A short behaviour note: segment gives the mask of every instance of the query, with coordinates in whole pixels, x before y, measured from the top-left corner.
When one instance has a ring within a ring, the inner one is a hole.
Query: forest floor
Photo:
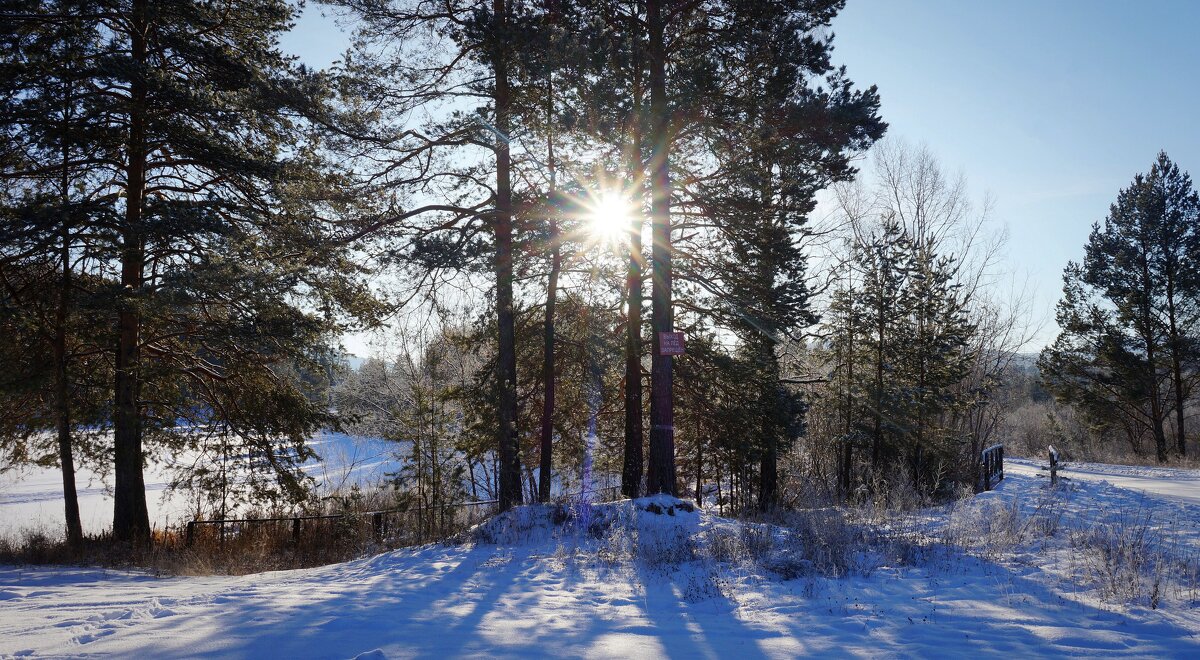
[[[228,577],[157,577],[144,573],[83,568],[0,566],[0,656],[395,658],[426,657],[736,657],[744,659],[805,656],[1043,656],[1200,657],[1200,473],[1143,468],[1074,465],[1064,488],[1050,489],[1032,461],[1012,460],[998,489],[951,505],[904,514],[859,515],[840,510],[813,511],[770,525],[731,521],[662,497],[593,507],[585,525],[551,507],[522,507],[455,540],[319,568]]]

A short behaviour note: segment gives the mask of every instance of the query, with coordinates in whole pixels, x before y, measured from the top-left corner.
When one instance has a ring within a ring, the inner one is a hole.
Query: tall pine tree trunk
[[[635,36],[633,41],[631,130],[629,151],[626,155],[628,178],[638,186],[638,203],[630,217],[629,258],[626,276],[627,306],[627,320],[625,350],[625,411],[622,494],[633,499],[640,496],[644,471],[643,387],[641,362],[643,346],[642,336],[643,302],[643,268],[645,261],[642,251],[643,205],[641,193],[645,190],[644,180],[643,145],[641,132],[643,116],[642,52]],[[636,35],[638,26],[635,17],[630,17],[629,33]]]
[[[852,304],[847,314],[848,322],[845,363],[847,368],[845,397],[846,412],[841,472],[839,476],[843,500],[848,499],[850,494],[853,457],[853,423],[854,345],[854,312]],[[849,288],[849,295],[852,301],[853,289]]]
[[[55,400],[58,448],[63,487],[65,517],[68,546],[77,550],[82,544],[82,532],[75,479],[71,426],[67,340],[67,323],[72,283],[71,249],[72,213],[69,209],[70,194],[68,121],[63,120],[63,155],[60,193],[63,206],[63,214],[60,232],[60,255],[61,267],[53,353],[55,362]],[[68,90],[65,107],[69,110],[71,103],[71,96]]]
[[[651,195],[653,284],[652,301],[653,351],[652,360],[649,453],[647,492],[675,495],[676,475],[674,448],[672,356],[661,354],[660,336],[673,329],[669,157],[670,136],[666,89],[666,56],[662,0],[647,0],[648,52],[651,124]]]
[[[1146,338],[1147,356],[1147,367],[1148,389],[1151,399],[1152,430],[1154,435],[1157,461],[1162,463],[1167,461],[1167,446],[1164,428],[1164,418],[1163,403],[1161,399],[1161,392],[1158,380],[1156,352],[1152,336],[1148,333]]]
[[[1171,348],[1172,374],[1174,385],[1175,411],[1176,421],[1176,450],[1181,458],[1186,455],[1185,410],[1185,400],[1181,353],[1183,343],[1177,326],[1174,273],[1168,272],[1167,277],[1167,295],[1169,328]]]
[[[759,505],[761,511],[766,512],[778,503],[778,438],[773,432],[766,437],[766,446],[760,464]]]
[[[760,386],[760,396],[768,405],[761,407],[764,446],[760,464],[758,503],[761,511],[765,512],[778,504],[778,454],[781,434],[784,430],[780,422],[783,403],[780,387],[780,370],[773,340],[763,331],[768,328],[772,334],[778,331],[775,320],[764,317],[758,321],[767,325],[758,331],[764,335],[755,340],[758,363],[764,366],[763,380]],[[780,253],[777,245],[764,245],[759,253],[756,274],[756,285],[767,299],[767,309],[774,308],[780,301],[775,297],[774,280],[780,265]],[[770,163],[760,160],[758,166],[762,183],[760,190],[759,211],[768,228],[774,224],[773,196],[774,176]]]
[[[760,398],[768,404],[759,408],[764,417],[761,421],[764,445],[762,449],[763,453],[760,460],[758,502],[760,510],[765,512],[778,504],[778,457],[780,440],[784,430],[781,420],[781,412],[784,406],[780,382],[780,370],[772,341],[761,339],[755,342],[757,346],[757,359],[764,367],[762,374],[763,380],[760,386]],[[763,276],[768,276],[770,269],[764,269]]]
[[[553,421],[556,389],[555,374],[555,309],[559,276],[561,268],[561,243],[554,205],[557,193],[553,127],[553,80],[552,73],[547,82],[547,163],[550,179],[548,218],[549,222],[549,238],[551,249],[551,265],[548,279],[544,329],[544,353],[543,376],[544,390],[541,426],[538,492],[538,501],[545,503],[550,500],[553,444]]]
[[[886,326],[885,315],[887,311],[883,303],[884,275],[881,271],[878,275],[880,282],[879,305],[876,311],[878,315],[877,324],[877,343],[875,355],[875,409],[873,413],[874,422],[871,461],[873,471],[878,471],[880,464],[883,435],[882,423],[883,419],[883,396],[884,356],[886,335],[885,330]]]
[[[628,308],[625,353],[625,425],[622,482],[622,493],[627,497],[634,498],[640,495],[643,472],[643,445],[642,368],[641,364],[642,344],[641,332],[643,291],[641,270],[642,264],[641,217],[634,220],[634,229],[630,238],[630,256],[627,274]]]
[[[118,344],[116,358],[114,434],[114,536],[117,540],[141,543],[149,542],[149,524],[143,475],[142,432],[138,401],[140,394],[140,319],[138,295],[141,289],[145,255],[141,229],[147,152],[145,131],[146,99],[145,70],[134,72],[130,93],[129,138],[127,149],[126,213],[122,235],[121,271],[122,299],[118,315]],[[147,0],[134,0],[132,14],[131,45],[134,64],[145,68],[147,62]]]
[[[840,451],[839,489],[843,500],[847,500],[850,494],[853,454],[852,434],[854,421],[853,406],[854,370],[854,341],[855,325],[854,294],[852,276],[848,270],[847,282],[846,343],[841,361],[845,366],[845,413],[844,440]]]
[[[1139,323],[1143,340],[1145,344],[1147,365],[1146,373],[1147,381],[1147,390],[1151,398],[1151,419],[1157,459],[1160,464],[1167,461],[1167,447],[1164,428],[1164,413],[1158,374],[1157,346],[1155,341],[1153,312],[1148,301],[1153,298],[1153,283],[1148,256],[1149,252],[1148,243],[1143,236],[1141,243],[1140,263],[1143,289]]]
[[[544,357],[543,370],[544,392],[540,444],[541,453],[539,471],[538,498],[541,503],[549,502],[551,491],[552,450],[556,387],[555,376],[555,309],[559,275],[561,268],[561,255],[557,222],[552,218],[550,222],[550,240],[552,244],[551,266],[548,281],[544,331]]]
[[[545,386],[541,409],[541,452],[538,469],[538,502],[545,503],[550,502],[551,472],[553,465],[554,437],[554,355],[554,306],[558,299],[558,274],[563,268],[562,240],[559,235],[557,215],[558,177],[557,164],[554,160],[554,72],[546,76],[546,168],[550,174],[550,193],[547,197],[547,219],[550,224],[550,275],[546,283],[546,322],[542,350],[542,382]]]
[[[511,105],[508,66],[507,8],[505,0],[493,0],[493,62],[495,78],[494,97],[497,129],[500,134],[496,151],[496,201],[493,222],[495,241],[496,302],[498,330],[497,385],[499,390],[498,413],[498,452],[499,464],[498,502],[501,512],[522,503],[519,445],[517,430],[517,379],[513,291],[513,263],[511,157],[508,141]]]
[[[55,399],[58,447],[63,486],[67,539],[69,547],[78,548],[82,543],[82,531],[75,479],[71,425],[66,329],[71,274],[69,238],[69,227],[64,223],[61,252],[62,267],[54,342],[55,378]]]
[[[1173,366],[1173,377],[1175,382],[1176,424],[1177,431],[1176,440],[1176,450],[1180,457],[1184,457],[1186,453],[1185,406],[1185,397],[1183,391],[1183,378],[1181,361],[1178,351],[1174,351],[1172,356]]]
[[[643,292],[642,265],[644,259],[642,253],[642,209],[638,207],[632,215],[630,237],[629,258],[626,277],[627,301],[627,320],[625,348],[625,414],[622,492],[626,497],[635,498],[641,494],[641,484],[643,473],[643,443],[642,370],[641,361],[643,344],[641,335]],[[635,137],[633,153],[630,157],[630,174],[633,181],[640,181],[642,172],[640,140]]]

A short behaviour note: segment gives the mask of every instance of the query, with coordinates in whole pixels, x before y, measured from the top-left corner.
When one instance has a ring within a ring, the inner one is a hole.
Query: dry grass
[[[295,518],[278,511],[251,511],[244,514],[247,519],[282,518],[271,522],[196,524],[190,539],[186,524],[152,532],[149,546],[133,546],[115,541],[107,534],[87,537],[80,548],[71,548],[62,537],[54,537],[42,531],[27,531],[10,538],[0,538],[0,564],[75,565],[147,570],[160,575],[238,575],[267,571],[315,567],[446,538],[478,522],[488,511],[449,507],[434,514],[420,511],[390,512],[377,520],[369,513],[398,506],[393,496],[386,492],[367,494],[354,490],[343,496],[330,497],[299,515],[331,516],[321,519],[302,519],[297,529]]]

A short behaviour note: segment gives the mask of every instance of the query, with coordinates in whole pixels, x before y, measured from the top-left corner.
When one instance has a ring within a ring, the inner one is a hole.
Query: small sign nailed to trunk
[[[659,344],[659,356],[672,356],[683,355],[685,352],[685,340],[683,332],[658,332]]]

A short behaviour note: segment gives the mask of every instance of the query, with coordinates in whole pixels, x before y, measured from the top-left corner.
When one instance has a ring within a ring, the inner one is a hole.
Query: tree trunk
[[[1142,338],[1145,343],[1147,364],[1146,377],[1151,400],[1152,431],[1154,435],[1157,462],[1164,463],[1167,459],[1163,404],[1158,378],[1156,345],[1154,333],[1154,322],[1153,313],[1149,302],[1152,298],[1153,284],[1149,262],[1149,247],[1144,237],[1140,243],[1141,251],[1140,263],[1142,272],[1142,302],[1139,322]]]
[[[496,151],[496,201],[493,223],[496,246],[495,264],[498,335],[497,375],[499,394],[498,409],[499,509],[503,511],[522,503],[519,446],[517,428],[517,378],[513,294],[511,156],[508,142],[510,111],[510,98],[508,74],[507,11],[506,0],[493,0],[493,62],[495,78],[494,98],[498,136]]]
[[[643,472],[643,449],[642,368],[641,364],[642,342],[641,334],[642,316],[641,226],[642,220],[637,216],[630,239],[630,255],[627,273],[628,306],[625,353],[625,427],[622,481],[622,492],[626,497],[635,498],[640,495]]]
[[[541,425],[538,500],[543,503],[548,502],[551,494],[551,478],[552,462],[553,418],[555,407],[555,307],[561,261],[557,223],[551,218],[550,225],[550,238],[552,245],[551,269],[548,282],[544,332],[544,362],[543,367],[544,395]]]
[[[550,500],[552,480],[553,422],[556,389],[555,376],[555,309],[559,276],[561,269],[561,251],[559,231],[555,215],[557,211],[553,205],[556,198],[556,169],[553,132],[548,130],[547,143],[547,164],[550,180],[548,215],[551,262],[548,280],[544,328],[544,353],[543,376],[544,390],[541,426],[538,492],[538,501],[545,503]],[[553,127],[553,81],[551,76],[547,84],[547,127]]]
[[[666,58],[661,0],[647,0],[647,10],[651,127],[651,193],[653,284],[652,303],[653,351],[652,360],[649,454],[647,492],[675,495],[676,489],[676,472],[674,451],[672,356],[661,355],[660,334],[673,331],[672,290],[672,268],[670,206],[669,149],[670,145],[669,122],[666,98]]]
[[[1176,426],[1177,430],[1176,443],[1176,450],[1181,458],[1186,455],[1185,407],[1185,399],[1183,391],[1183,379],[1181,361],[1177,352],[1173,356],[1173,374],[1176,386],[1175,398],[1176,400]]]
[[[625,426],[622,480],[622,492],[625,497],[634,498],[640,496],[643,471],[643,443],[642,370],[641,361],[643,344],[641,334],[643,294],[642,266],[644,258],[642,254],[642,231],[643,221],[640,207],[632,215],[630,237],[629,259],[626,278],[627,292],[627,319],[625,353]],[[636,181],[641,179],[640,146],[635,138],[634,153],[631,157],[631,177]]]
[[[629,180],[638,184],[637,206],[631,214],[629,244],[629,261],[626,274],[627,314],[625,353],[625,371],[624,412],[625,416],[622,485],[621,489],[624,496],[634,498],[640,496],[644,471],[643,389],[641,360],[642,356],[643,276],[644,258],[642,248],[644,174],[643,149],[641,130],[643,115],[642,66],[641,51],[634,39],[632,72],[632,109],[630,115],[630,147],[626,157]],[[637,34],[637,21],[631,16],[628,29],[631,34]]]
[[[146,141],[145,129],[146,91],[143,70],[134,73],[132,82],[126,189],[126,215],[122,233],[121,272],[122,298],[118,314],[118,345],[116,354],[114,436],[114,536],[117,540],[142,544],[149,543],[149,524],[143,475],[142,432],[138,400],[140,395],[140,317],[138,296],[141,288],[145,255],[141,229],[145,187]],[[148,29],[146,14],[147,0],[134,0],[132,14],[131,47],[135,64],[145,66],[147,59],[146,33]]]
[[[69,121],[64,118],[63,127],[62,171],[60,193],[63,206],[62,223],[60,233],[60,252],[61,270],[54,342],[55,378],[55,399],[59,456],[62,476],[67,542],[72,549],[79,549],[82,544],[82,532],[75,479],[71,427],[67,340],[67,320],[70,307],[70,291],[72,284],[71,246],[72,212],[68,210],[70,202],[69,151]],[[69,88],[64,106],[68,113],[72,102]]]
[[[1156,352],[1154,348],[1152,335],[1148,334],[1146,339],[1147,349],[1147,376],[1149,380],[1149,390],[1151,398],[1152,429],[1154,436],[1157,462],[1163,463],[1167,461],[1167,447],[1164,428],[1163,404],[1161,400],[1161,393],[1158,381]]]
[[[854,334],[855,330],[854,321],[853,290],[852,281],[848,287],[847,328],[847,340],[844,359],[846,366],[846,384],[845,401],[846,411],[841,471],[839,477],[843,500],[848,499],[850,494],[853,456],[853,419],[854,349]]]
[[[777,504],[778,490],[778,439],[774,433],[769,433],[767,439],[767,446],[761,459],[760,472],[759,498],[759,507],[761,511],[766,512]]]
[[[873,470],[878,470],[881,458],[882,438],[884,353],[885,331],[885,315],[886,311],[881,303],[877,310],[878,316],[876,357],[875,362],[875,410],[873,411],[874,421],[871,462]],[[880,301],[882,301],[883,286],[881,281],[880,292]]]
[[[1181,352],[1183,343],[1180,338],[1176,316],[1174,273],[1167,273],[1167,292],[1168,316],[1171,348],[1172,374],[1174,382],[1175,413],[1176,419],[1176,450],[1181,458],[1186,455],[1185,408],[1185,399]]]
[[[778,455],[781,436],[785,432],[784,427],[780,422],[780,409],[783,404],[779,368],[773,344],[769,342],[760,340],[758,344],[758,360],[767,367],[761,396],[772,404],[765,411],[765,417],[762,421],[765,445],[760,462],[758,501],[760,511],[766,512],[778,504]]]
[[[71,426],[66,328],[66,322],[71,282],[70,250],[68,240],[69,229],[64,225],[62,253],[62,273],[60,283],[60,294],[56,322],[54,346],[57,432],[59,455],[62,476],[68,546],[77,550],[82,544],[82,532],[75,480]]]

